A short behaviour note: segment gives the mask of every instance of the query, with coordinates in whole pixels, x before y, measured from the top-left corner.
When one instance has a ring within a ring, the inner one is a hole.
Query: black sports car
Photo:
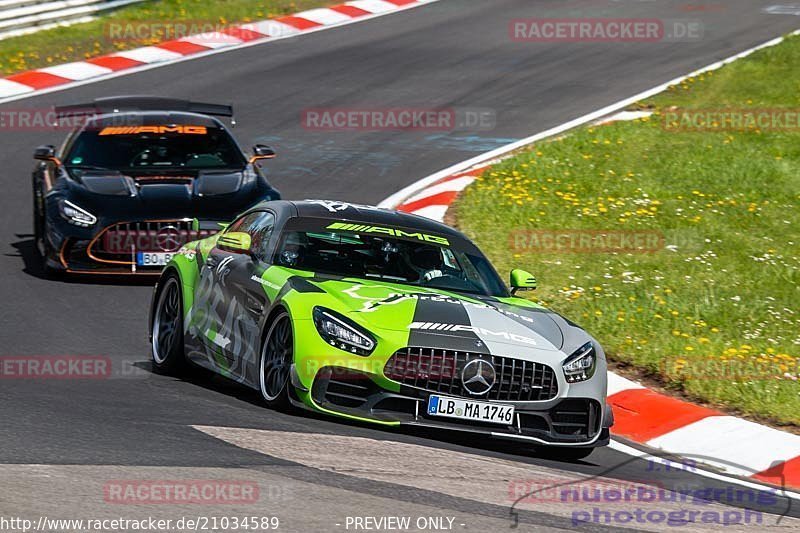
[[[228,130],[215,116],[233,117],[232,106],[200,103],[165,98],[128,96],[98,99],[90,103],[55,108],[56,117],[84,117],[58,150],[50,144],[37,148],[34,155],[37,162],[33,175],[34,235],[47,273],[134,274],[157,274],[183,244],[211,235],[241,212],[262,201],[280,199],[280,193],[271,186],[255,162],[276,156],[268,146],[256,145],[251,156],[245,155]]]

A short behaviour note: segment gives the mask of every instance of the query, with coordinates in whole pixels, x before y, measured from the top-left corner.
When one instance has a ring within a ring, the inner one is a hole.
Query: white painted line
[[[787,461],[800,455],[800,436],[784,432],[752,422],[730,416],[711,416],[695,422],[649,441],[646,445],[683,455],[695,455],[716,457],[745,468],[737,470],[733,467],[724,463],[717,464],[720,468],[748,475],[766,470],[776,461]]]
[[[431,205],[416,210],[412,212],[413,214],[425,217],[439,222],[443,222],[446,213],[449,207],[448,205]]]
[[[725,59],[714,63],[683,76],[674,79],[643,92],[637,94],[557,126],[451,166],[424,178],[404,188],[388,197],[378,204],[379,207],[392,208],[400,204],[408,197],[416,193],[427,186],[435,183],[439,180],[488,161],[505,156],[516,150],[538,141],[560,134],[579,126],[595,121],[641,100],[648,98],[666,90],[669,86],[678,84],[688,78],[710,71],[716,70],[736,60],[747,56],[758,50],[779,44],[785,37],[779,37]],[[789,35],[800,35],[800,30],[796,30]]]
[[[444,192],[460,192],[470,184],[475,181],[476,178],[469,176],[463,176],[465,177],[458,178],[434,185],[425,189],[416,195],[413,196],[404,201],[404,204],[413,202]]]
[[[338,24],[352,20],[352,17],[328,8],[321,8],[304,11],[296,14],[294,16],[315,22],[319,24],[326,25]]]
[[[153,63],[164,62],[179,59],[185,57],[181,54],[154,46],[150,46],[131,50],[119,52],[112,55],[121,57],[148,64]]]
[[[598,124],[607,124],[620,121],[632,121],[637,119],[644,118],[651,116],[654,113],[651,111],[622,111],[609,117],[603,119],[598,122]]]
[[[0,79],[0,98],[15,96],[24,94],[34,92],[33,88],[29,86],[6,79]]]
[[[763,490],[767,485],[745,480],[719,473],[698,468],[692,471],[692,474],[757,490]],[[616,440],[612,439],[609,444],[609,448],[631,456],[655,462],[661,462],[660,457],[627,445]],[[800,493],[785,490],[781,490],[776,493],[794,500],[800,501]],[[698,457],[687,457],[693,459],[698,463],[707,462],[706,459]],[[748,475],[752,475],[758,472],[749,472]]]
[[[396,9],[397,5],[381,0],[354,0],[352,1],[346,2],[346,5],[352,6],[374,14],[388,12]]]
[[[608,396],[627,390],[638,389],[646,389],[641,385],[609,371],[608,378]]]
[[[68,79],[75,80],[82,80],[111,73],[111,69],[85,62],[75,62],[55,66],[37,69],[38,72],[44,72]]]

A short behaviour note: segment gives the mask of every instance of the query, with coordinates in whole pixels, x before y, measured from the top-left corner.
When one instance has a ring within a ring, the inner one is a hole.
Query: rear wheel
[[[153,315],[152,332],[152,358],[155,371],[166,374],[179,374],[185,367],[185,357],[183,333],[183,316],[181,288],[178,276],[171,272],[165,278],[158,294]]]
[[[292,324],[288,313],[282,311],[273,321],[264,340],[261,353],[259,369],[261,394],[266,404],[272,408],[283,409],[290,407],[289,394],[290,382],[290,369],[294,359]]]

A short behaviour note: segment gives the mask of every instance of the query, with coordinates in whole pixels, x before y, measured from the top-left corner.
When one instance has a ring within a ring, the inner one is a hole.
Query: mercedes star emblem
[[[180,230],[173,226],[166,226],[159,231],[156,236],[156,243],[159,248],[160,249],[165,252],[174,252],[181,248],[182,244]]]
[[[496,381],[496,372],[494,366],[490,362],[483,359],[474,359],[466,364],[462,371],[462,382],[465,389],[471,394],[477,396],[485,394],[493,387]]]

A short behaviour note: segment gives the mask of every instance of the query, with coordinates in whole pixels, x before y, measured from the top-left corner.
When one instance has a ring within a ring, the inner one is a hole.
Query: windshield
[[[65,166],[79,168],[93,168],[119,170],[219,169],[240,168],[244,165],[244,158],[228,132],[219,127],[185,126],[111,126],[83,131],[73,144],[65,159]]]
[[[340,276],[382,280],[420,287],[491,296],[507,296],[506,288],[487,259],[468,241],[447,236],[432,235],[407,228],[392,228],[337,222],[320,219],[295,219],[287,224],[276,252],[275,264],[296,269]],[[357,226],[355,231],[344,231],[342,227]]]

